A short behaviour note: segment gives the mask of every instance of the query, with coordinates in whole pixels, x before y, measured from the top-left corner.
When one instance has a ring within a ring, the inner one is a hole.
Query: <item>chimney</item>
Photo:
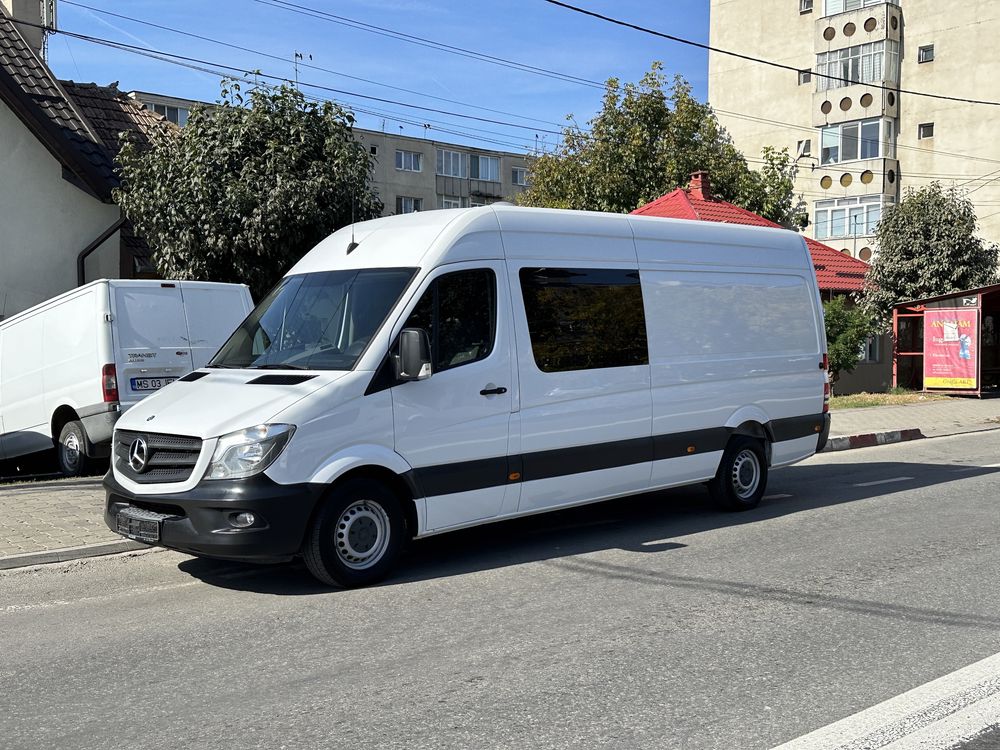
[[[56,0],[0,0],[0,7],[14,22],[15,27],[35,54],[42,60],[46,59],[47,38],[48,34],[38,27],[42,26],[55,28]],[[26,23],[16,23],[22,20]]]
[[[693,198],[709,201],[713,200],[711,190],[709,175],[708,171],[697,171],[691,174],[691,178],[688,189]]]

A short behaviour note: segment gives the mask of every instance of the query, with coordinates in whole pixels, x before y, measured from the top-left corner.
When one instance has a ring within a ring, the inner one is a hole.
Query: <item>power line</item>
[[[190,63],[192,68],[217,74],[217,72],[195,67],[195,65],[210,66],[248,75],[253,75],[289,84],[295,84],[291,79],[257,70],[253,70],[178,54],[153,50],[148,48],[61,29],[54,29],[22,21],[14,21],[17,23],[93,43],[156,58],[165,61],[172,59]],[[310,82],[299,81],[298,85],[319,90],[427,112],[440,114],[530,131],[537,133],[541,132],[562,136],[562,131],[540,128],[499,120],[407,103],[395,100],[345,90]]]
[[[266,5],[376,34],[472,59],[572,83],[598,88],[605,89],[605,84],[580,77],[491,55],[378,26],[284,0],[255,0],[255,2]]]
[[[592,11],[558,0],[542,0],[552,5],[616,25],[696,48],[789,71],[798,74],[802,69],[782,63],[724,49],[692,40],[658,31],[639,25]],[[898,93],[964,103],[1000,106],[1000,101],[973,99],[904,89],[873,83],[864,83],[867,87]],[[813,76],[841,82],[843,77],[812,71]]]
[[[82,8],[100,14],[162,30],[282,62],[288,62],[281,56],[180,29],[102,9],[71,0],[62,0],[63,4]],[[438,96],[338,71],[302,61],[298,63],[300,67],[312,69],[350,79],[440,101],[534,122],[561,127],[560,123],[535,118]]]

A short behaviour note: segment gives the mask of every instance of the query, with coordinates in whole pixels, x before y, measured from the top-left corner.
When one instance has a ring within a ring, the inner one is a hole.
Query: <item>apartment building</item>
[[[355,128],[356,136],[374,158],[373,186],[384,203],[384,215],[398,214],[437,209],[476,206],[513,198],[527,187],[528,156],[524,154],[469,147],[434,140],[378,131]],[[128,96],[180,126],[185,126],[191,108],[200,102],[147,92],[131,91]]]
[[[528,158],[525,154],[479,149],[433,140],[355,128],[356,135],[375,158],[373,185],[385,205],[384,215],[398,214],[435,209],[478,206],[513,198],[527,187]]]
[[[752,161],[767,144],[796,154],[799,171],[796,186],[808,203],[810,222],[805,234],[867,262],[875,255],[874,230],[883,211],[903,196],[907,188],[924,186],[935,180],[965,190],[976,207],[983,237],[1000,242],[1000,143],[992,129],[997,107],[901,93],[900,89],[973,99],[1000,99],[996,78],[1000,70],[1000,50],[994,42],[1000,32],[1000,4],[986,0],[944,4],[930,0],[711,0],[710,45],[787,65],[795,70],[781,69],[714,52],[709,55],[709,99],[740,150]]]

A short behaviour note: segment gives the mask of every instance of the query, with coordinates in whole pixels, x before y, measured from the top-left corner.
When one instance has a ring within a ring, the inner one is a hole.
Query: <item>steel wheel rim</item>
[[[78,436],[71,431],[65,438],[62,444],[63,448],[63,459],[67,467],[71,469],[76,469],[80,461],[80,442]]]
[[[746,500],[753,496],[760,484],[760,462],[757,453],[747,447],[737,454],[733,462],[731,474],[731,482],[735,495],[742,500]]]
[[[388,514],[376,501],[360,500],[351,504],[343,511],[338,519],[334,532],[334,540],[339,562],[352,569],[359,570],[367,569],[378,563],[387,549],[390,535],[390,524]]]

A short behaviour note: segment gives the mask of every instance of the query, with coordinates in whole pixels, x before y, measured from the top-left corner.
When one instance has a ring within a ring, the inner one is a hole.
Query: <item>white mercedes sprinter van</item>
[[[209,364],[133,407],[115,426],[113,468],[105,478],[107,525],[124,536],[198,555],[256,561],[281,561],[301,554],[314,576],[330,584],[360,586],[385,576],[406,539],[666,487],[706,482],[716,502],[730,511],[756,507],[765,490],[768,469],[802,460],[823,447],[829,428],[824,328],[814,272],[804,239],[789,231],[621,215],[494,206],[382,218],[339,230],[303,258],[258,306]]]
[[[60,470],[69,477],[87,471],[89,459],[109,456],[113,425],[122,412],[162,386],[206,364],[253,307],[246,285],[188,281],[98,280],[69,291],[0,322],[0,459],[14,459],[55,447]]]

